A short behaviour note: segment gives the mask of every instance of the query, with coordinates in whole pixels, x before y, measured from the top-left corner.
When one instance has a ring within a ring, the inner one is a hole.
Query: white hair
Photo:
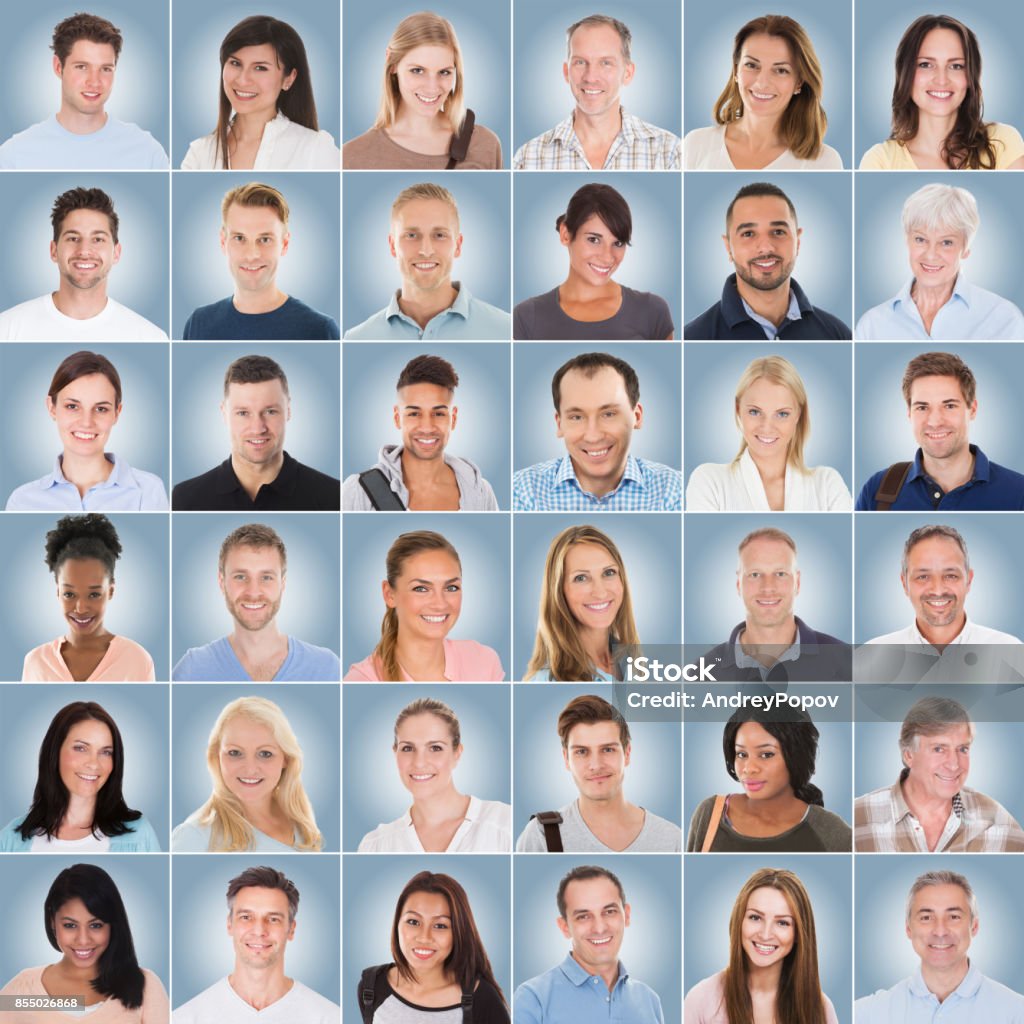
[[[951,232],[961,235],[964,241],[963,248],[968,250],[972,243],[980,223],[976,200],[971,192],[961,187],[934,183],[922,187],[907,198],[902,211],[902,223],[904,232],[908,234],[915,229],[939,233]]]
[[[964,893],[968,904],[969,913],[972,921],[978,920],[978,908],[976,896],[970,884],[964,875],[948,870],[936,870],[920,875],[913,883],[906,901],[906,922],[910,922],[914,898],[923,889],[931,886],[950,885],[960,887]]]

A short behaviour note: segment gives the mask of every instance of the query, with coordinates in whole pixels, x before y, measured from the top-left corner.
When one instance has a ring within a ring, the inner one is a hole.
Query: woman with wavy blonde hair
[[[241,697],[228,704],[221,712],[211,731],[207,751],[207,763],[214,789],[207,802],[173,831],[171,844],[173,852],[290,851],[319,851],[324,843],[309,799],[301,782],[303,754],[287,718],[278,706],[264,697]]]
[[[741,436],[739,451],[730,464],[702,463],[690,474],[684,503],[688,511],[851,511],[853,499],[839,472],[829,466],[807,467],[803,452],[810,432],[810,414],[806,388],[796,368],[782,356],[774,355],[756,358],[747,367],[736,386],[734,405],[735,420]]]
[[[539,681],[613,681],[622,675],[613,658],[613,646],[617,644],[631,646],[639,644],[626,572],[622,557],[612,539],[592,525],[578,525],[565,529],[553,539],[546,559],[535,646],[524,678]]]

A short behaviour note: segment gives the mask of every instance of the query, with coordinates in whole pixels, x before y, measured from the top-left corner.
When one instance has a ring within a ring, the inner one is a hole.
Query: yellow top
[[[865,153],[858,167],[862,170],[918,170],[909,151],[904,144],[891,139],[875,145]],[[1011,125],[999,123],[993,123],[988,126],[989,138],[994,144],[997,158],[995,169],[1006,169],[1015,161],[1024,155],[1024,142],[1019,131]]]

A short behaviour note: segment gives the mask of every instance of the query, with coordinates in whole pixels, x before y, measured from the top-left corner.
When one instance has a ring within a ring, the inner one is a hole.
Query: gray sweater
[[[811,803],[804,818],[795,826],[776,836],[763,838],[746,836],[735,831],[723,815],[711,847],[713,852],[852,852],[852,834],[850,826],[837,815]],[[687,852],[701,852],[715,800],[713,796],[706,799],[699,805],[691,818],[686,847]]]

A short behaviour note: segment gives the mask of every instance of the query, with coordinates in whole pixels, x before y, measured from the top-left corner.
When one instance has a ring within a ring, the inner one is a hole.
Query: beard
[[[760,291],[772,291],[782,286],[791,276],[795,260],[787,263],[780,259],[771,273],[751,269],[751,264],[742,265],[738,262],[734,264],[738,277],[751,287]]]

